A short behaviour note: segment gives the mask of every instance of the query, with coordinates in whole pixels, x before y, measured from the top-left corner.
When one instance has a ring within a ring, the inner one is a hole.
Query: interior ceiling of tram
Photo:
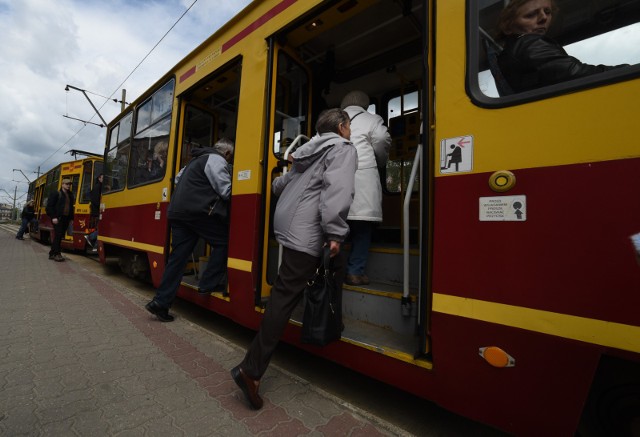
[[[373,96],[379,96],[392,89],[399,89],[414,81],[421,80],[421,48],[425,14],[422,0],[395,0],[361,1],[347,0],[322,11],[287,31],[281,39],[290,47],[294,47],[300,58],[315,71],[314,80],[325,79],[321,89],[331,89],[326,98],[328,106],[338,105],[342,96],[353,88],[361,89]]]

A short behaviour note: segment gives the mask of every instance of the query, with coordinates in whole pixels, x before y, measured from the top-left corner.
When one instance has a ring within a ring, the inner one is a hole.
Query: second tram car
[[[69,178],[72,183],[71,191],[76,195],[74,207],[74,218],[60,243],[63,249],[89,252],[90,248],[84,237],[95,230],[98,224],[90,215],[90,193],[96,178],[103,172],[103,156],[96,154],[72,149],[70,152],[75,158],[78,154],[85,157],[76,160],[64,162],[58,165],[39,177],[29,185],[29,199],[34,201],[34,207],[36,215],[35,223],[30,227],[30,235],[33,239],[50,244],[53,238],[54,227],[45,210],[49,194],[60,189],[62,179]]]

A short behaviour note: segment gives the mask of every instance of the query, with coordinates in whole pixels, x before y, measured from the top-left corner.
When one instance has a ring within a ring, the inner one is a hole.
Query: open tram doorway
[[[242,63],[240,57],[225,65],[198,83],[181,96],[181,117],[178,138],[176,173],[186,167],[192,159],[192,153],[194,149],[212,147],[222,138],[230,139],[235,145],[237,153],[236,134],[239,102],[241,69]],[[182,284],[197,290],[202,273],[207,265],[212,248],[201,238],[195,247],[182,279]],[[226,287],[225,291],[217,291],[213,294],[228,295],[228,282],[225,278]],[[232,208],[231,199],[228,206]]]
[[[383,221],[374,230],[366,271],[370,281],[369,285],[351,286],[345,284],[343,289],[344,339],[395,356],[419,357],[428,353],[427,243],[428,220],[425,213],[428,202],[428,163],[414,160],[420,145],[423,149],[428,142],[420,136],[421,116],[430,105],[425,99],[428,77],[424,59],[425,53],[427,6],[423,0],[394,0],[366,1],[345,0],[330,2],[282,30],[269,40],[272,65],[269,94],[269,140],[267,186],[284,171],[285,156],[315,134],[313,127],[321,110],[338,106],[349,91],[358,90],[368,94],[371,103],[368,110],[382,117],[392,137],[391,152],[386,166],[379,169],[383,193]],[[263,288],[259,299],[265,302],[276,276],[279,262],[279,249],[274,237],[271,221],[277,199],[265,188],[267,213],[265,227]],[[292,315],[293,320],[301,321],[302,307]],[[343,249],[348,256],[350,245],[348,239]],[[408,280],[405,280],[405,261],[408,266]],[[415,165],[413,188],[410,176]],[[430,156],[423,151],[420,156]]]

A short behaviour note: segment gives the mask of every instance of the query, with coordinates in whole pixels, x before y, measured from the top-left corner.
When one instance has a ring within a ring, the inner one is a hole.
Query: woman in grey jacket
[[[280,196],[277,204],[274,219],[274,228],[277,241],[284,247],[282,261],[260,329],[249,348],[242,363],[231,370],[231,375],[254,409],[260,409],[264,403],[258,393],[259,381],[267,368],[272,354],[293,311],[301,297],[307,282],[314,274],[318,265],[323,246],[328,244],[335,263],[342,263],[338,257],[341,245],[349,231],[346,219],[354,195],[354,176],[357,169],[357,152],[350,140],[350,121],[347,113],[339,109],[331,109],[321,113],[315,127],[318,134],[292,154],[293,164],[290,172],[273,181],[273,193]],[[340,287],[343,279],[336,276],[336,283]]]

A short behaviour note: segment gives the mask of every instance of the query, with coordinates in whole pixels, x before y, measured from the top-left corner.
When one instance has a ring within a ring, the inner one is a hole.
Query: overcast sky
[[[0,203],[12,203],[16,186],[19,205],[25,201],[28,185],[24,175],[12,169],[21,169],[29,180],[35,180],[39,166],[41,174],[60,163],[73,159],[66,151],[73,149],[103,153],[106,129],[66,118],[62,115],[101,123],[82,93],[75,91],[64,92],[66,84],[95,93],[89,96],[108,123],[119,111],[120,105],[100,96],[121,98],[121,88],[127,89],[127,101],[132,101],[211,34],[248,4],[251,0],[197,0],[188,12],[123,86],[119,86],[195,0],[0,0]]]

